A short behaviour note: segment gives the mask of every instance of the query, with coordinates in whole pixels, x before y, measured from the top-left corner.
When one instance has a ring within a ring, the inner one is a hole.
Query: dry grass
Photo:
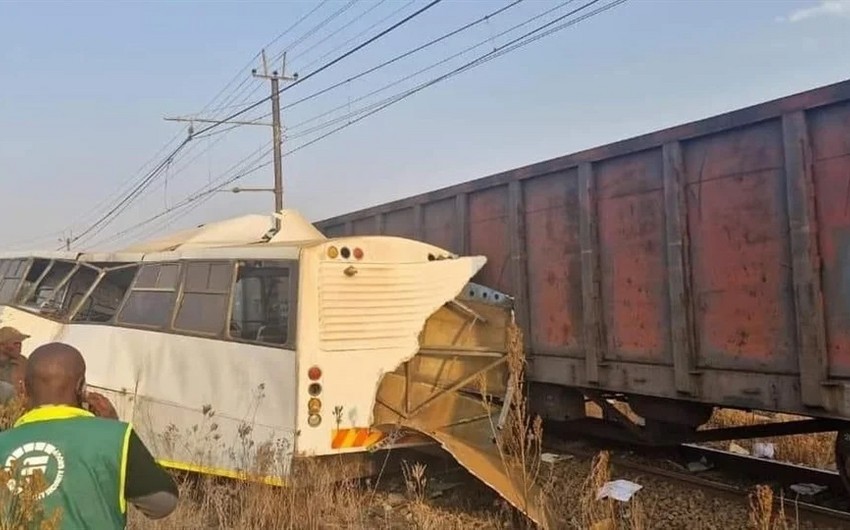
[[[759,485],[755,489],[750,495],[750,523],[752,528],[756,530],[787,530],[798,527],[786,516],[784,498],[780,498],[778,502],[775,502],[773,490],[769,486]]]
[[[508,412],[505,424],[500,432],[491,424],[493,432],[497,433],[496,444],[506,474],[516,481],[520,486],[524,504],[522,508],[526,510],[532,505],[536,505],[546,512],[546,485],[541,474],[541,458],[543,438],[542,419],[531,414],[525,390],[525,375],[526,361],[523,343],[523,335],[521,329],[512,321],[507,328],[507,363],[509,375],[509,385],[513,387],[513,397],[509,403]],[[486,395],[483,390],[484,386],[482,381],[482,394]]]
[[[756,442],[773,443],[775,447],[775,459],[782,461],[824,469],[835,469],[834,450],[835,432],[830,432],[736,440],[737,444],[751,452]],[[734,409],[716,408],[711,417],[700,429],[728,428],[769,423],[801,420],[809,418],[788,414],[768,414],[757,411],[745,411]],[[640,417],[632,411],[626,403],[617,401],[612,403],[614,407],[634,421],[640,421]],[[602,418],[602,409],[594,403],[590,402],[586,406],[587,416]],[[728,448],[729,441],[711,443],[712,446]]]
[[[0,469],[0,483],[10,487],[0,487],[0,530],[59,530],[62,514],[60,509],[47,513],[37,496],[47,486],[41,473],[37,472],[22,480],[15,480],[19,476],[18,471],[14,465],[11,470]]]
[[[388,478],[376,483],[339,479],[342,461],[331,460],[304,462],[295,467],[289,487],[273,487],[250,481],[238,481],[175,474],[181,491],[181,502],[177,511],[163,521],[150,521],[131,508],[128,529],[133,530],[167,530],[179,528],[242,529],[246,530],[343,528],[364,529],[415,528],[420,530],[517,528],[530,525],[483,486],[472,486],[473,481],[451,494],[435,498],[433,487],[437,481],[424,464],[414,461],[402,461],[400,482],[395,487]],[[506,469],[512,469],[528,500],[546,506],[558,528],[577,528],[599,530],[641,530],[652,527],[639,491],[628,503],[596,498],[600,487],[612,478],[608,453],[599,453],[586,471],[574,472],[575,477],[556,481],[548,468],[541,468],[540,459],[542,431],[540,420],[529,413],[522,383],[525,366],[521,335],[515,327],[510,334],[509,370],[515,377],[517,391],[498,444]],[[55,530],[62,514],[44,514],[25,483],[21,495],[14,495],[6,488],[0,487],[0,530]],[[777,458],[819,465],[832,460],[832,434],[764,439],[777,444]],[[759,487],[751,497],[750,524],[756,530],[790,529],[782,500],[777,504],[769,487]],[[766,418],[756,414],[719,409],[706,427],[726,427],[794,419],[790,417]],[[17,402],[0,411],[0,427],[7,429],[23,410],[23,403]],[[568,512],[564,505],[564,498],[577,498]],[[616,404],[624,413],[633,414],[625,404]],[[0,472],[0,483],[6,483],[10,475]]]
[[[782,461],[826,469],[835,469],[834,450],[835,432],[818,433],[740,440],[735,442],[752,452],[753,443],[760,442],[774,443],[776,452],[775,459]],[[785,414],[776,414],[772,417],[768,417],[757,412],[748,412],[731,409],[716,409],[709,421],[701,428],[722,428],[761,424],[782,421],[793,421],[807,418]]]
[[[0,467],[0,484],[8,486],[0,488],[0,530],[58,530],[62,514],[58,510],[47,514],[37,497],[38,493],[46,487],[43,476],[39,471],[23,480],[15,480],[19,476],[17,466],[13,464],[12,468],[8,470]],[[0,430],[9,429],[24,410],[24,403],[22,399],[17,398],[5,405],[0,405]]]

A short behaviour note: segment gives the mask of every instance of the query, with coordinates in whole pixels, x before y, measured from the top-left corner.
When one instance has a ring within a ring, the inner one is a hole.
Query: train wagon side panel
[[[486,254],[489,263],[475,281],[515,295],[518,322],[524,327],[532,360],[529,377],[536,381],[703,402],[838,417],[850,416],[850,394],[844,395],[850,376],[850,80],[711,118],[550,160],[317,223],[328,233],[399,233],[460,251]]]

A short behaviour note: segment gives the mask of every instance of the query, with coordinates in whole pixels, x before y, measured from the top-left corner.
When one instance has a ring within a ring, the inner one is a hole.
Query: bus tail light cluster
[[[308,369],[307,375],[311,382],[308,387],[308,392],[311,397],[308,401],[307,405],[308,413],[308,418],[307,422],[310,427],[318,427],[322,422],[320,413],[322,404],[319,396],[323,390],[319,379],[321,378],[322,372],[318,366],[313,366]]]
[[[364,256],[364,251],[358,247],[351,249],[345,246],[339,249],[334,246],[329,246],[327,249],[327,256],[332,259],[339,257],[344,259],[348,259],[352,257],[357,260],[361,260]]]

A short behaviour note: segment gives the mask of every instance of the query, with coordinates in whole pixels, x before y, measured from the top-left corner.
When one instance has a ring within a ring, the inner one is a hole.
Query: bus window
[[[0,303],[10,303],[14,298],[19,286],[27,264],[28,259],[17,259],[13,260],[4,260],[0,265]]]
[[[129,266],[107,270],[92,292],[84,301],[72,319],[75,322],[106,322],[112,319],[130,287],[135,276],[138,266]],[[76,299],[68,306],[72,308],[76,305]]]
[[[162,264],[146,264],[141,266],[137,275],[129,296],[118,314],[116,319],[119,323],[159,328],[167,326],[170,321],[176,297],[176,289],[180,265],[175,263],[164,263]]]
[[[224,331],[227,313],[230,288],[232,283],[233,265],[228,262],[194,262],[186,264],[186,268],[182,294],[173,327],[178,330],[195,332],[212,335],[220,335]]]
[[[72,262],[58,261],[53,261],[49,267],[46,274],[42,275],[35,287],[30,289],[28,294],[22,305],[34,308],[38,308],[50,301],[56,289],[76,267],[76,263]],[[28,275],[28,279],[32,276],[32,272]]]
[[[289,344],[290,339],[291,316],[289,310],[291,299],[290,268],[284,265],[252,264],[243,264],[239,267],[234,295],[229,332],[232,339],[279,345]]]
[[[59,287],[53,290],[53,294],[47,301],[40,305],[42,314],[48,313],[53,316],[59,318],[69,316],[70,312],[90,289],[100,274],[100,270],[87,265],[80,264],[76,271],[72,273],[71,277]]]
[[[25,276],[24,280],[15,297],[15,301],[19,303],[26,297],[35,285],[48,271],[53,262],[48,259],[34,259]]]

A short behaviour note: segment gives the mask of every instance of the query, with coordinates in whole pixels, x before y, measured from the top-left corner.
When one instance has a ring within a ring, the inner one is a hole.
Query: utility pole
[[[263,74],[258,74],[256,69],[251,70],[254,77],[270,80],[271,87],[273,144],[275,212],[280,212],[283,208],[283,186],[282,163],[282,132],[280,110],[280,103],[279,84],[281,80],[288,81],[293,81],[297,79],[297,73],[291,77],[286,77],[286,52],[283,53],[282,67],[280,73],[276,69],[269,74],[266,58],[265,50],[262,51]],[[280,221],[276,218],[276,226],[280,229]]]
[[[256,121],[239,121],[235,120],[225,121],[205,119],[194,117],[165,117],[166,121],[190,122],[190,137],[194,122],[211,123],[229,123],[239,125],[252,125],[271,126],[273,131],[274,190],[262,189],[245,189],[240,191],[273,191],[275,195],[275,212],[278,213],[283,207],[283,182],[282,159],[282,130],[280,110],[280,98],[279,91],[280,81],[294,81],[298,79],[297,72],[290,77],[285,75],[286,63],[286,52],[283,53],[282,67],[280,71],[274,70],[269,74],[265,50],[262,50],[262,61],[263,73],[258,73],[258,69],[252,69],[252,75],[257,78],[270,80],[271,88],[272,114],[272,123]],[[275,218],[276,229],[280,230],[280,220]]]

